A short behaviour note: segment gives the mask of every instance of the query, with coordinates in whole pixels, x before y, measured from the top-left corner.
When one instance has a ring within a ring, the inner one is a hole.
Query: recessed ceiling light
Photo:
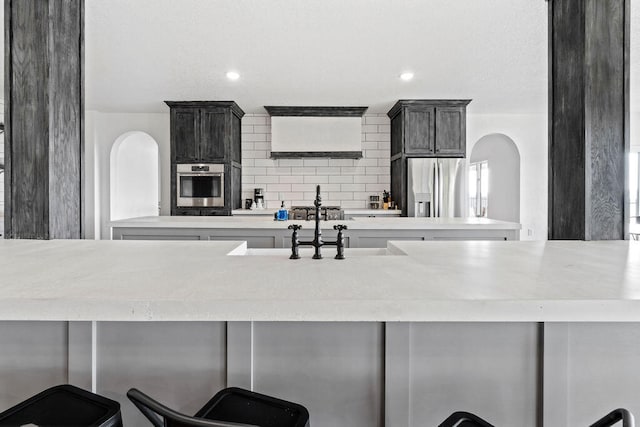
[[[414,75],[414,73],[410,72],[405,72],[401,74],[400,77],[403,81],[409,81],[413,79]]]
[[[234,71],[230,71],[226,73],[226,77],[230,80],[234,80],[234,81],[239,79],[240,77],[239,73],[238,73]]]

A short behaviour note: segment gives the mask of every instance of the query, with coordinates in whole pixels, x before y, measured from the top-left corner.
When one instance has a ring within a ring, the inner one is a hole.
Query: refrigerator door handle
[[[444,198],[444,184],[443,167],[442,162],[438,162],[439,175],[438,190],[439,199],[438,206],[439,207],[438,216],[439,217],[443,216],[444,206],[443,208]]]
[[[436,160],[433,166],[433,217],[440,217],[440,163]]]

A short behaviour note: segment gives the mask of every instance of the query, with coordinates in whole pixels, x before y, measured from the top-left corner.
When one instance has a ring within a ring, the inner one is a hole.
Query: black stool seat
[[[301,405],[243,389],[231,387],[220,391],[201,409],[196,413],[195,417],[215,420],[258,425],[262,427],[309,427],[309,415],[307,410]]]
[[[233,426],[244,427],[309,427],[309,412],[301,405],[243,389],[233,387],[224,389],[219,392],[192,417],[177,412],[163,405],[136,389],[130,389],[127,395],[136,406],[151,422],[155,427],[229,427]]]
[[[0,426],[10,426],[15,427],[30,424],[42,427],[121,427],[122,423],[119,403],[71,385],[60,385],[45,390],[7,410],[0,414]]]
[[[471,413],[462,411],[458,411],[450,415],[444,422],[439,425],[439,427],[492,427],[494,426],[482,419],[476,415]]]

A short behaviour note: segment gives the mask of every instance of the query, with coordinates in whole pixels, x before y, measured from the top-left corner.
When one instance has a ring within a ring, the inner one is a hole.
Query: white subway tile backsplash
[[[279,159],[278,162],[278,166],[287,167],[302,167],[303,165],[303,160],[301,159]]]
[[[294,184],[299,183],[303,180],[297,175],[282,175],[278,177],[280,183],[289,183]]]
[[[255,181],[255,184],[280,183],[280,180],[278,176],[256,176],[254,177]]]
[[[250,115],[248,114],[243,117],[241,121],[243,126],[244,125],[266,125],[268,122],[268,117],[270,116],[264,115]]]
[[[367,133],[366,136],[366,141],[389,142],[390,140],[390,134],[386,133]]]
[[[266,138],[266,134],[248,133],[250,134],[243,134],[241,137],[242,141],[251,142],[263,142],[267,140]]]
[[[340,167],[344,166],[348,167],[350,166],[354,166],[354,161],[356,162],[360,160],[346,159],[330,159],[330,163],[329,161],[330,166],[336,167]]]
[[[259,167],[266,167],[270,168],[275,166],[275,164],[274,160],[261,158],[262,159],[253,159],[254,163],[254,166]],[[244,156],[243,158],[243,168],[244,166]]]
[[[305,175],[303,181],[305,183],[318,184],[329,183],[328,179],[329,177],[325,175]]]
[[[329,199],[342,200],[353,200],[353,192],[337,192],[335,193],[329,193],[328,197]]]
[[[390,119],[385,115],[365,115],[364,117],[364,121],[365,125],[389,125],[390,123]]]
[[[287,201],[294,200],[299,200],[304,198],[304,193],[300,192],[283,192],[279,194],[281,195],[280,196],[285,202],[285,206],[287,205]]]
[[[363,167],[372,166],[378,166],[379,159],[370,159],[364,158],[356,161],[355,160],[355,164],[351,165],[346,165],[349,166]]]
[[[242,170],[242,174],[245,175],[266,175],[266,168],[262,167],[243,167]]]
[[[372,192],[374,193],[381,192],[386,190],[388,191],[389,190],[389,186],[385,184],[376,183],[378,184],[371,183],[373,184],[365,184],[366,186],[366,191]]]
[[[380,147],[379,146],[377,141],[364,141],[366,142],[362,142],[362,146],[363,150],[376,150]]]
[[[323,190],[321,191],[332,192],[339,192],[341,189],[341,184],[331,183],[327,183],[329,184],[322,184],[321,189]]]
[[[269,150],[271,149],[271,145],[270,142],[254,142],[254,149],[257,150]]]
[[[341,168],[339,167],[318,167],[317,166],[316,171],[317,174],[332,175],[340,174],[341,172]]]
[[[292,184],[267,184],[266,188],[266,192],[292,192]]]
[[[341,170],[341,174],[344,175],[364,175],[366,172],[366,168],[360,167],[342,167]]]
[[[353,192],[357,191],[361,192],[366,190],[366,186],[369,185],[373,185],[371,184],[341,184],[341,189],[343,192],[348,191]]]
[[[354,183],[378,183],[379,181],[379,176],[375,175],[357,175],[355,176],[354,177]]]
[[[303,159],[303,162],[304,166],[321,167],[327,167],[329,166],[328,161],[328,159]]]
[[[256,125],[252,128],[254,128],[254,133],[262,133],[266,134],[267,133],[271,133],[271,126],[269,125]]]
[[[390,175],[390,167],[377,167],[375,168],[366,168],[367,170],[367,174],[384,175]]]
[[[273,167],[267,169],[267,174],[270,175],[291,175],[291,168],[289,167]]]
[[[242,155],[245,158],[262,159],[266,159],[267,157],[267,151],[261,150],[243,150]]]
[[[291,170],[291,174],[294,175],[302,175],[300,176],[309,175],[315,175],[316,171],[315,168],[307,167],[292,167]],[[302,178],[301,181],[302,183]]]
[[[329,176],[329,183],[335,183],[339,184],[346,183],[353,183],[353,176],[337,175],[331,175],[333,176]]]
[[[316,188],[314,184],[291,184],[291,191],[298,192],[314,192]]]
[[[378,159],[380,158],[385,159],[389,159],[390,157],[390,152],[386,150],[367,150],[366,154],[367,158],[374,158]]]
[[[323,205],[340,205],[346,208],[367,208],[370,194],[381,194],[382,190],[389,190],[389,168],[390,122],[386,114],[368,114],[363,117],[362,134],[363,159],[326,159],[322,158],[300,159],[270,159],[271,121],[268,115],[260,114],[247,114],[242,118],[243,198],[253,198],[253,187],[265,187],[265,200],[268,208],[276,208],[280,206],[280,198],[285,199],[286,206],[297,205],[310,205],[315,197],[315,186],[321,184]]]

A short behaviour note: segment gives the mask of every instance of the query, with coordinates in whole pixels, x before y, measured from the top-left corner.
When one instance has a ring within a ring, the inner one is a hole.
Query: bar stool
[[[43,391],[5,411],[0,414],[0,426],[22,426],[26,425],[47,426],[83,427],[122,427],[121,413],[119,403],[110,399],[89,392],[71,385],[59,385]]]
[[[487,422],[476,415],[471,413],[462,411],[459,411],[452,414],[444,421],[438,427],[494,427],[493,425]]]
[[[622,421],[621,427],[635,427],[634,418],[630,411],[620,408],[612,411],[594,423],[589,427],[609,427],[614,425],[620,421]]]
[[[130,389],[127,393],[128,397],[134,404],[150,421],[154,427],[309,427],[309,414],[306,408],[301,405],[243,389],[234,387],[221,390],[192,417],[182,414],[163,405],[135,388]]]

